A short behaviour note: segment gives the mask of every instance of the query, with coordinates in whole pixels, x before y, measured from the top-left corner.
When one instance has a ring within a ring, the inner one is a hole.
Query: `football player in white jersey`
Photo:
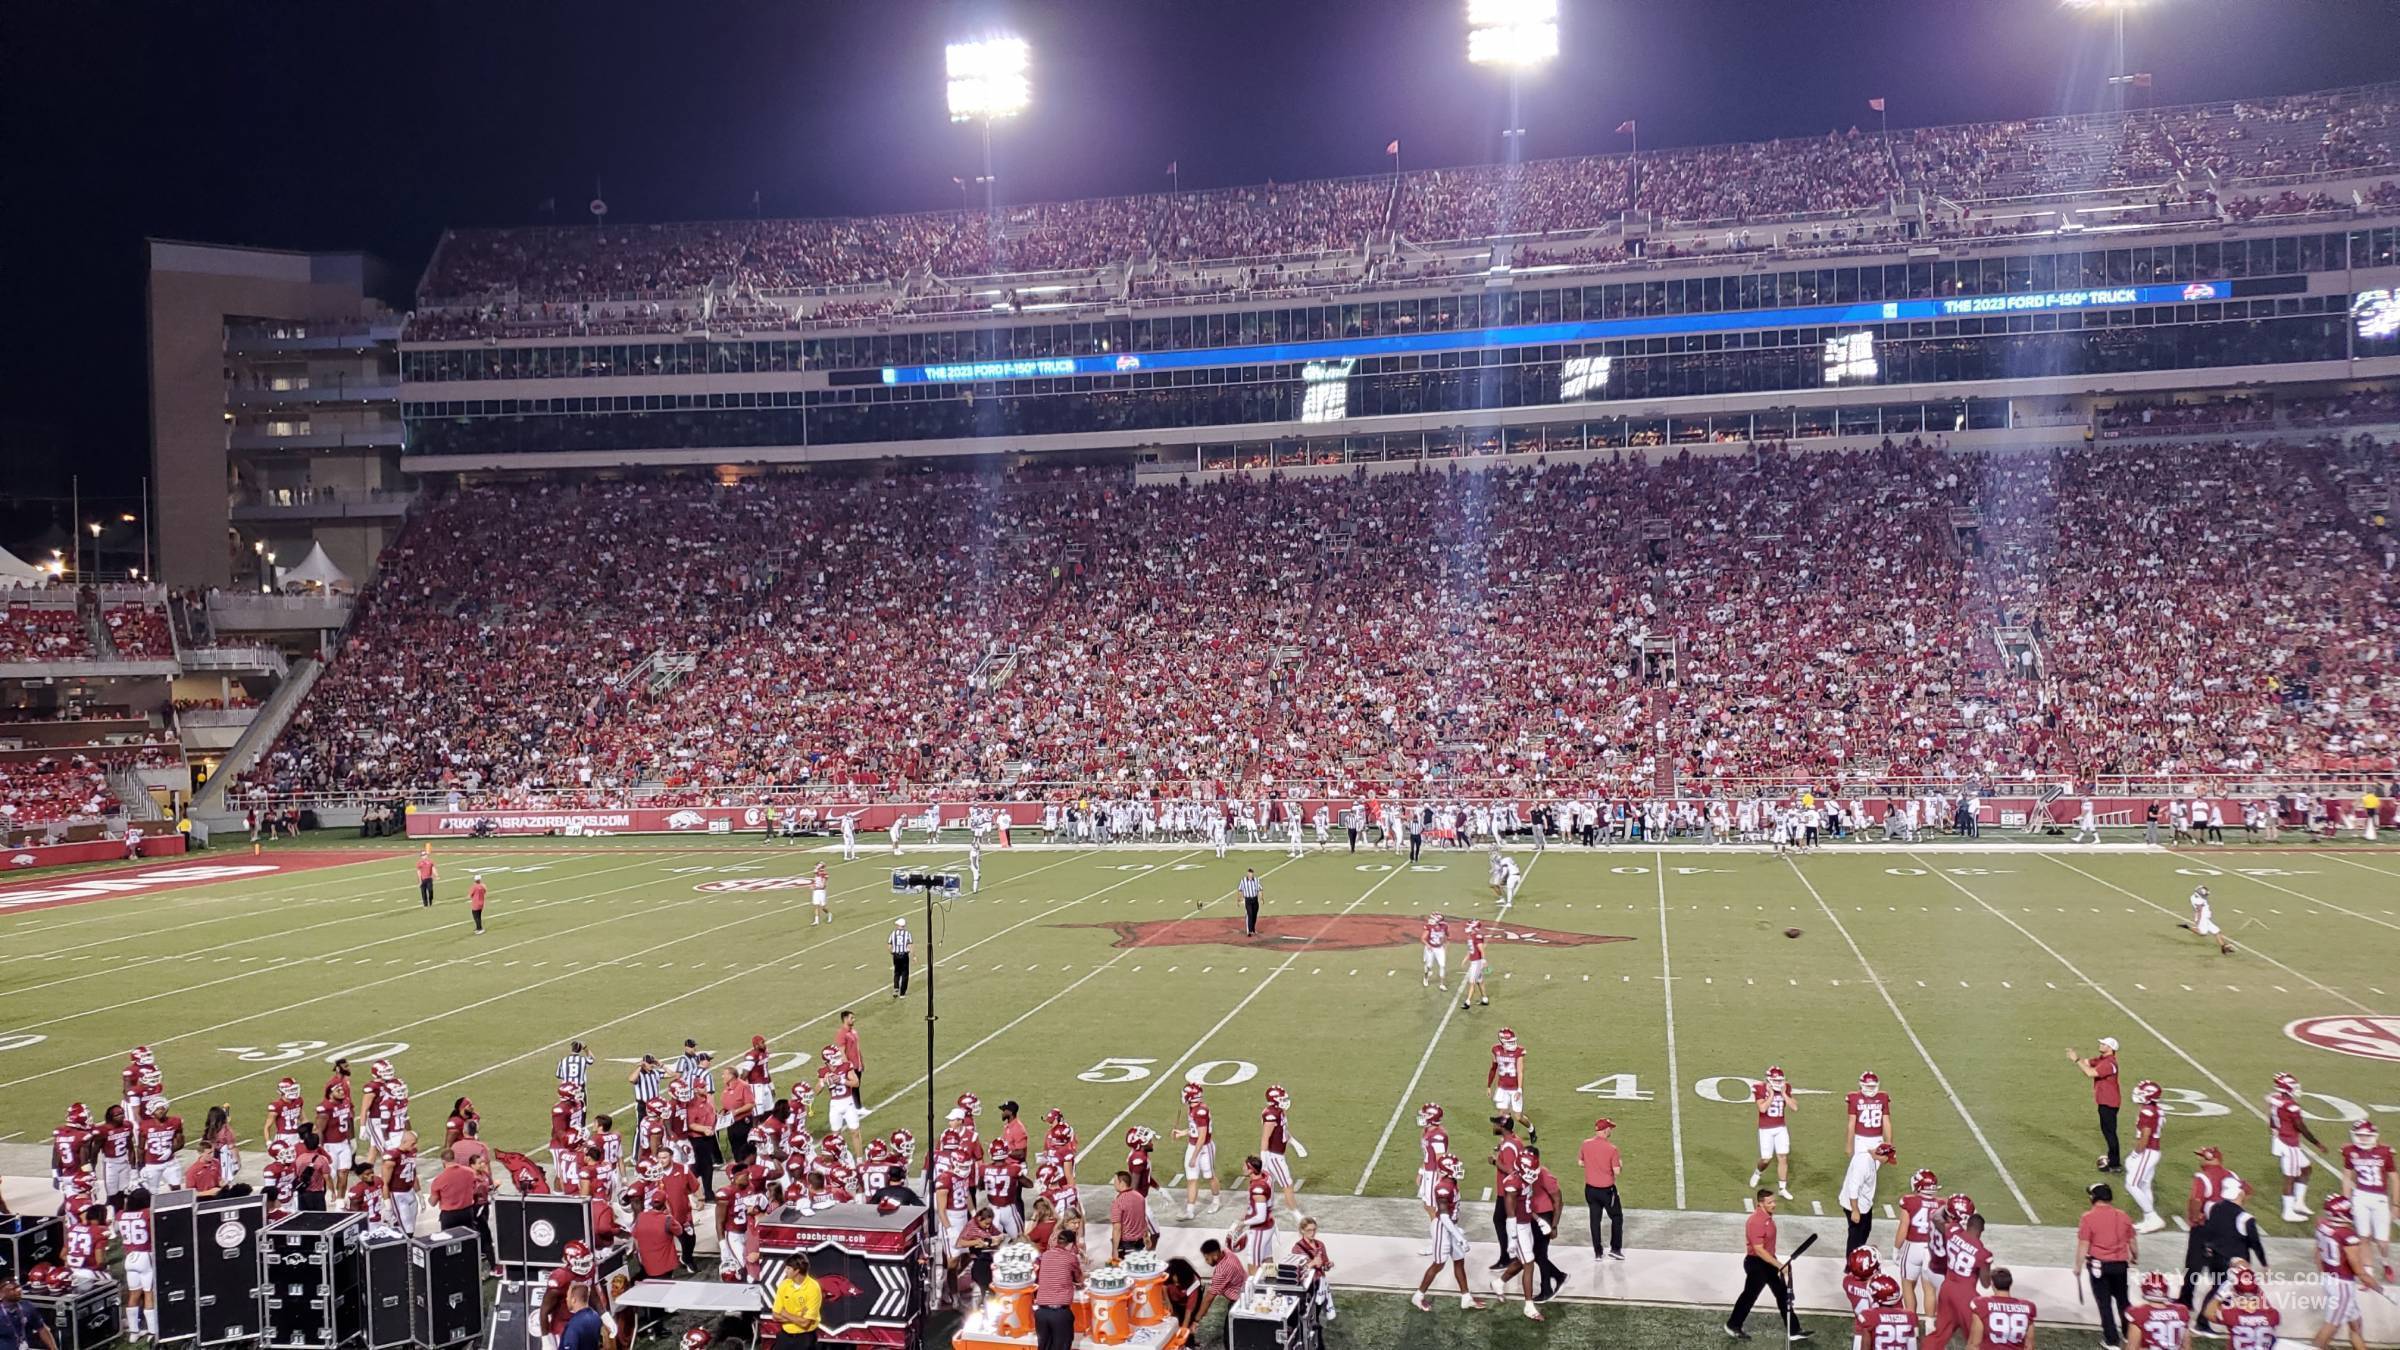
[[[2177,926],[2214,940],[2222,954],[2231,955],[2235,949],[2213,919],[2209,888],[2203,884],[2196,887],[2189,897],[2192,917],[2189,921],[2179,921]]]

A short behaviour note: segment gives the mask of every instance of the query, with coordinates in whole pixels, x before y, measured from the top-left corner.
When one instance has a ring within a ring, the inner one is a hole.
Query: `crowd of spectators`
[[[2017,749],[2077,774],[2340,771],[2392,765],[2400,686],[2393,655],[2400,583],[2345,518],[2321,447],[2187,442],[2152,446],[2076,447],[2041,456],[1986,456],[1974,466],[1985,553],[1976,570],[2001,615],[2031,628],[2039,644],[2038,701],[2020,727]]]
[[[2270,394],[2233,394],[2186,400],[2121,400],[2097,413],[2095,421],[2099,437],[2110,439],[2134,436],[2198,436],[2272,428],[2276,420],[2276,399]]]
[[[1815,215],[1875,213],[1912,188],[1952,205],[2115,190],[2178,194],[2205,211],[2224,183],[2355,172],[2393,161],[2400,109],[2392,86],[2231,104],[1872,132],[1855,127],[1815,137],[1210,190],[866,217],[451,230],[428,271],[408,334],[417,341],[677,332],[765,332],[982,309],[929,279],[1051,273],[1105,301],[1133,268],[1132,296],[1153,299],[1278,293],[1230,286],[1222,275],[1138,275],[1138,267],[1353,254],[1389,236],[1422,244],[1531,235],[1604,263],[1617,245],[1582,237],[1615,228],[1630,209],[1664,225],[1734,224],[1723,250],[1711,238],[1650,247],[1651,256],[1743,251],[1742,227]],[[2323,190],[2229,192],[2221,210],[2236,221],[2337,207],[2349,199]],[[2022,233],[2041,217],[1937,210],[1926,223],[1937,238]],[[1822,237],[1838,243],[1900,235],[1899,225],[1864,222]],[[885,286],[889,294],[826,297],[812,306],[794,293]],[[1798,247],[1811,240],[1763,229],[1754,247]],[[2400,205],[2400,188],[2386,182],[2368,199],[2371,210]]]
[[[0,619],[0,662],[48,662],[93,659],[91,637],[79,610],[69,605],[36,605],[14,600],[7,604],[4,619]]]
[[[254,780],[276,792],[444,787],[502,796],[538,790],[1041,781],[1393,784],[1432,777],[1644,786],[1664,768],[1693,779],[1775,774],[1927,776],[2321,768],[2392,751],[2392,579],[2343,525],[2317,449],[2185,444],[1971,458],[1914,443],[1854,452],[1644,456],[1580,467],[1135,486],[1119,472],[493,487],[463,489],[410,524],[336,660]],[[1992,635],[2005,622],[2032,627],[2044,658],[2037,679],[2015,678]],[[1981,512],[1983,549],[1960,535],[1958,512]]]
[[[169,628],[166,610],[159,604],[120,604],[107,606],[100,617],[118,657],[125,660],[168,659],[175,655],[174,642]]]
[[[0,756],[0,838],[17,843],[18,833],[55,825],[96,821],[120,809],[107,783],[104,760],[77,753],[61,755],[46,754],[36,757]],[[130,751],[121,756],[131,763]]]

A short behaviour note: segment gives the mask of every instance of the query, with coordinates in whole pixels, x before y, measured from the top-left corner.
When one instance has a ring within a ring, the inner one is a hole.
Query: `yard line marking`
[[[329,992],[274,1008],[249,1013],[212,1025],[153,1039],[152,1045],[167,1044],[220,1030],[226,1027],[291,1011],[413,976],[418,972],[412,970],[373,981],[345,986]],[[526,939],[494,949],[495,954],[557,939],[578,932],[639,917],[653,916],[662,911],[692,902],[683,901],[631,911],[606,919],[593,921],[560,931]],[[115,1057],[114,1051],[0,1083],[0,1088],[13,1087],[77,1069],[112,1061]],[[290,969],[300,964],[320,962],[334,964],[337,958],[309,956],[279,965],[263,967],[257,973]],[[607,895],[652,884],[648,878],[598,894]],[[469,963],[470,958],[461,957],[442,962],[429,969],[436,970]],[[528,906],[523,912],[569,902],[569,898]],[[679,854],[664,854],[660,857],[691,857],[705,855],[687,851]],[[208,984],[172,991],[179,995]]]
[[[1176,1060],[1169,1072],[1155,1075],[1145,1089],[1105,1127],[1092,1136],[1077,1154],[1079,1162],[1104,1140],[1111,1138],[1157,1089],[1172,1078],[1179,1078],[1191,1059],[1271,985],[1282,972],[1296,962],[1307,948],[1305,944],[1296,948],[1278,965],[1272,969],[1208,1031],[1197,1040]],[[1386,873],[1357,898],[1321,924],[1315,936],[1320,937],[1339,919],[1352,913],[1391,880],[1405,874],[1396,869]]]
[[[1675,1198],[1678,1211],[1686,1207],[1686,1174],[1680,1115],[1679,1063],[1675,1031],[1673,987],[1663,860],[1663,851],[1654,850],[1653,873],[1656,883],[1661,941],[1662,985],[1665,995],[1666,1052],[1670,1078],[1670,1113],[1675,1169]]]
[[[2335,852],[2310,853],[2307,856],[2324,858],[2356,868],[2387,876],[2400,876],[2400,873],[2395,873],[2386,869],[2354,861]]]
[[[1137,954],[1150,941],[1147,935],[1142,942],[1124,950],[1007,1023],[984,1036],[935,1067],[934,1074],[949,1070],[983,1047],[1056,1003],[1089,981],[1098,977],[1126,956]],[[871,1109],[880,1111],[907,1096],[926,1082],[926,1076],[921,1075]],[[1202,910],[1239,893],[1237,886],[1197,907]],[[1135,873],[1105,887],[1100,894],[1144,877],[1146,873]],[[1288,858],[1262,874],[1262,880],[1293,861]],[[1199,856],[1201,850],[1196,849],[1173,860],[1179,862]]]
[[[2245,942],[2244,948],[2248,953],[2363,1012],[2373,1012],[2371,1007],[2345,995],[2307,974],[2262,951],[2254,945]],[[2177,918],[2177,912],[2142,895],[2052,855],[2042,855],[2073,872],[2150,907],[2171,918]],[[2136,989],[2146,992],[2138,983]]]
[[[1983,901],[1981,897],[1945,872],[1929,868],[1931,872],[2015,928],[2028,940],[2063,966],[2077,979],[2133,1021],[2162,1046],[2207,1078],[2230,1098],[2239,1102],[2262,1122],[2270,1118],[2252,1100],[2202,1064],[2105,987],[2091,980],[2066,957],[2016,921]],[[1912,853],[1910,857],[1921,866],[1925,861]]]
[[[1353,1191],[1353,1195],[1362,1195],[1397,1126],[1415,1095],[1431,1056],[1456,1013],[1464,1004],[1451,1005],[1444,987],[1444,1014],[1437,1024],[1399,1097],[1394,1111],[1387,1121]],[[1538,853],[1523,871],[1527,877],[1544,855]],[[1463,1000],[1467,985],[1462,971],[1461,995]]]
[[[423,929],[416,930],[339,949],[332,952],[295,957],[196,985],[163,991],[87,1010],[65,1014],[43,1021],[26,1024],[13,1030],[24,1031],[135,1006],[160,999],[178,997],[199,990],[289,968],[297,964],[314,961],[338,963],[339,958],[388,943],[423,937]],[[521,912],[530,912],[568,902],[565,898],[528,905]],[[601,894],[612,894],[650,884],[646,879]],[[156,1044],[174,1040],[179,1037],[169,1037],[151,1043]],[[84,1062],[99,1063],[107,1056]],[[632,917],[630,913],[618,918]]]
[[[449,1088],[548,1052],[573,1040],[589,1040],[602,1031],[757,973],[791,958],[852,936],[877,935],[881,931],[860,926],[847,928],[842,932],[755,964],[747,970],[713,980],[563,1037],[552,1040],[427,1089],[431,1093],[438,1093]],[[1077,899],[1068,901],[1023,920],[982,940],[987,941],[1081,902]],[[1022,875],[1027,876],[1066,864],[1073,859],[1069,857]],[[632,1103],[618,1107],[612,1114],[620,1115],[632,1109]],[[780,1034],[776,1039],[788,1038],[802,1028],[798,1027]],[[983,943],[979,941],[961,949],[959,955]],[[821,1020],[832,1013],[825,1013],[810,1021]],[[912,900],[913,896],[900,896],[901,900]],[[877,987],[888,988],[888,982]]]
[[[192,950],[188,955],[195,956],[224,951],[244,945],[277,940],[321,928],[372,921],[378,918],[399,917],[414,912],[414,907],[404,910],[396,907],[383,912],[366,914],[346,913],[340,917],[298,927],[279,927],[273,930]],[[130,972],[178,958],[185,953],[168,953],[132,960],[116,968],[117,973]],[[67,983],[81,982],[80,976],[0,990],[0,997],[34,992]],[[203,922],[215,922],[236,917],[255,917],[257,911],[236,915],[223,915]],[[383,941],[393,941],[416,935],[421,929],[412,930]],[[104,939],[80,946],[95,946],[124,939]],[[60,957],[79,948],[59,948]],[[354,946],[344,951],[366,950],[364,946]],[[155,931],[162,933],[178,931],[175,927]],[[254,961],[259,958],[252,956],[241,960]]]
[[[2322,906],[2333,911],[2390,929],[2400,931],[2400,925],[2371,915],[2355,911],[2297,890],[2283,886],[2265,878],[2234,872],[2234,875],[2284,894]]]
[[[1835,925],[1879,994],[1962,1120],[2026,1215],[2029,1223],[2040,1223],[2037,1214],[1990,1142],[1887,989],[1884,980],[1874,969],[1848,930],[1829,905],[1825,905],[1816,888],[1803,871],[1787,857],[1786,863]]]
[[[197,905],[260,900],[290,888],[304,889],[334,879],[330,874],[389,860],[362,859],[357,862],[285,874],[279,879],[281,884],[258,890],[216,896],[194,895],[187,899],[176,899],[178,905]],[[14,939],[52,931],[123,920],[130,914],[126,908],[104,908],[108,911],[80,918],[8,930],[7,936]],[[345,894],[300,903],[344,903],[366,898],[372,891],[363,891],[355,895]],[[166,892],[149,895],[138,894],[120,897],[126,899],[166,898],[184,895],[189,892]],[[148,936],[173,929],[147,929],[127,936]],[[201,891],[239,879],[230,878],[225,881],[190,888]],[[251,910],[239,915],[225,915],[218,918],[249,917]],[[286,902],[278,897],[277,904]],[[197,922],[216,922],[212,919]]]
[[[154,937],[215,923],[256,917],[268,907],[262,906],[257,909],[218,915],[164,928],[144,929],[104,938],[98,938],[61,947],[0,957],[0,965],[39,958],[52,959],[73,952],[137,939]],[[388,884],[379,880],[375,888],[318,899],[298,901],[294,907],[339,904],[370,897],[377,890]],[[301,928],[280,929],[275,933],[239,940],[243,942],[260,940],[264,937],[280,936],[337,923],[350,922],[362,916],[345,915],[341,918]],[[313,884],[322,880],[317,874],[287,874],[297,884]],[[252,891],[245,895],[221,897],[216,899],[240,899],[259,900],[269,898]],[[204,952],[213,952],[241,942],[231,942],[195,949]],[[129,969],[152,962],[138,960],[124,968]],[[107,918],[122,919],[128,915],[121,910]],[[273,907],[280,910],[284,901]],[[3,992],[23,992],[18,989]],[[131,896],[123,898],[148,898]],[[305,875],[306,882],[299,880]]]

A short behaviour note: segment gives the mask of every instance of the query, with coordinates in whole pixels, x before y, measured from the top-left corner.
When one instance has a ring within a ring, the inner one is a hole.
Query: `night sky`
[[[545,198],[575,222],[600,179],[615,223],[750,214],[833,214],[956,207],[952,176],[976,172],[978,134],[944,119],[941,47],[958,36],[1013,29],[1035,47],[1034,111],[1001,131],[998,155],[1004,201],[1163,190],[1170,159],[1189,188],[1384,170],[1383,144],[1398,136],[1406,168],[1497,159],[1507,103],[1503,80],[1464,62],[1463,0],[1252,0],[872,4],[459,0],[382,4],[25,2],[0,6],[0,126],[8,148],[0,248],[11,315],[0,422],[0,495],[63,491],[70,472],[94,491],[132,492],[147,460],[140,241],[147,236],[313,250],[366,249],[390,261],[403,303],[444,225],[539,223]],[[1644,148],[1873,127],[1867,97],[1887,96],[1893,127],[2086,110],[2098,104],[2111,55],[2107,21],[2033,0],[1564,0],[1561,61],[1526,86],[1529,156],[1626,149],[1616,125],[1637,117]],[[2152,73],[2161,105],[2391,79],[2400,49],[2400,5],[2387,0],[2158,0],[2134,15],[2128,64]]]

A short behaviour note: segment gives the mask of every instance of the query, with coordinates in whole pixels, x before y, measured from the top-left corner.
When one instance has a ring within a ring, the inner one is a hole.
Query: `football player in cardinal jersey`
[[[2321,1350],[2328,1346],[2337,1330],[2345,1332],[2353,1350],[2366,1350],[2358,1289],[2378,1290],[2383,1286],[2376,1269],[2369,1265],[2367,1249],[2353,1225],[2353,1205],[2350,1197],[2338,1194],[2326,1199],[2314,1235],[2326,1297],[2322,1324],[2312,1343]]]
[[[1883,1273],[1880,1257],[1871,1246],[1860,1246],[1852,1249],[1846,1254],[1841,1286],[1844,1297],[1856,1315],[1862,1315],[1875,1305],[1872,1291],[1873,1283],[1879,1278],[1889,1280]],[[1894,1300],[1898,1300],[1897,1281],[1891,1281],[1894,1287]]]
[[[1183,1089],[1183,1100],[1187,1116],[1186,1126],[1174,1130],[1171,1137],[1186,1142],[1184,1171],[1187,1184],[1186,1202],[1181,1217],[1187,1221],[1194,1217],[1201,1180],[1207,1180],[1210,1195],[1209,1212],[1214,1214],[1220,1207],[1221,1199],[1214,1171],[1214,1140],[1210,1112],[1205,1102],[1202,1085],[1187,1081]]]
[[[1845,1097],[1845,1156],[1873,1152],[1876,1147],[1887,1142],[1893,1142],[1891,1098],[1881,1090],[1878,1075],[1869,1071],[1861,1074],[1858,1088]]]
[[[1058,1155],[1071,1180],[1074,1172],[1073,1164],[1078,1148],[1078,1140],[1075,1130],[1067,1121],[1062,1111],[1054,1107],[1044,1113],[1043,1122],[1047,1127],[1041,1152]]]
[[[1931,1309],[1936,1275],[1932,1251],[1943,1220],[1938,1176],[1930,1169],[1918,1169],[1910,1179],[1910,1193],[1902,1198],[1900,1209],[1900,1237],[1897,1278],[1902,1286],[1904,1305],[1913,1313],[1921,1307]]]
[[[2204,1320],[2223,1331],[2229,1350],[2275,1350],[2280,1343],[2277,1333],[2281,1315],[2265,1298],[2260,1281],[2246,1262],[2235,1264],[2223,1293],[2205,1303],[2202,1313]]]
[[[2134,1094],[2137,1107],[2135,1148],[2124,1157],[2127,1192],[2140,1208],[2143,1216],[2137,1227],[2138,1232],[2152,1232],[2164,1228],[2165,1222],[2155,1211],[2154,1181],[2161,1151],[2163,1120],[2160,1084],[2146,1079],[2135,1083]]]
[[[297,1211],[299,1174],[296,1164],[297,1152],[296,1138],[277,1137],[269,1142],[269,1161],[262,1174],[261,1188],[268,1199],[268,1216],[270,1220],[281,1218]]]
[[[819,1090],[829,1100],[828,1127],[831,1132],[847,1134],[854,1149],[861,1146],[863,1114],[858,1098],[859,1076],[856,1069],[848,1063],[839,1047],[828,1045],[822,1051],[824,1066],[818,1073]]]
[[[1416,1118],[1421,1130],[1421,1151],[1417,1195],[1430,1220],[1436,1217],[1434,1207],[1434,1193],[1443,1174],[1443,1159],[1449,1156],[1447,1132],[1443,1125],[1443,1110],[1438,1104],[1429,1102],[1420,1108]],[[1430,1246],[1419,1255],[1433,1255]]]
[[[115,1219],[115,1233],[123,1254],[123,1276],[125,1287],[125,1315],[128,1339],[147,1338],[155,1342],[158,1335],[158,1315],[155,1300],[154,1231],[150,1191],[138,1188],[127,1195]]]
[[[1228,1235],[1227,1246],[1243,1263],[1244,1269],[1254,1277],[1264,1267],[1272,1262],[1276,1226],[1272,1184],[1265,1175],[1262,1162],[1257,1156],[1244,1159],[1243,1183],[1248,1197],[1243,1215]]]
[[[1296,1186],[1287,1157],[1289,1142],[1288,1116],[1291,1100],[1287,1091],[1278,1083],[1267,1088],[1261,1115],[1262,1125],[1260,1155],[1265,1176],[1278,1189],[1283,1205],[1301,1218],[1296,1197]]]
[[[278,1081],[276,1095],[266,1107],[264,1124],[268,1140],[288,1138],[296,1141],[301,1124],[306,1117],[300,1084],[294,1079],[287,1076]]]
[[[2140,1283],[2141,1301],[2127,1312],[2125,1322],[2129,1350],[2186,1350],[2190,1336],[2190,1310],[2171,1300],[2168,1279],[2164,1273],[2153,1271],[2143,1275]]]
[[[1411,1301],[1417,1310],[1431,1312],[1426,1292],[1446,1264],[1455,1276],[1462,1309],[1477,1310],[1484,1306],[1470,1291],[1464,1262],[1471,1245],[1457,1219],[1459,1188],[1465,1174],[1464,1161],[1455,1155],[1442,1156],[1439,1175],[1429,1199],[1431,1235],[1429,1250],[1432,1258]]]
[[[1856,1152],[1850,1156],[1838,1200],[1848,1220],[1845,1242],[1845,1251],[1864,1250],[1871,1237],[1879,1168],[1897,1163],[1896,1149],[1885,1141],[1869,1151]]]
[[[1854,1318],[1854,1347],[1858,1350],[1916,1350],[1919,1343],[1915,1315],[1902,1306],[1902,1292],[1899,1282],[1885,1274],[1876,1274],[1866,1281],[1866,1298],[1869,1306],[1858,1311]]]
[[[566,1294],[571,1286],[580,1285],[584,1287],[589,1306],[606,1316],[609,1303],[606,1290],[597,1279],[597,1263],[592,1247],[579,1240],[566,1243],[561,1265],[551,1271],[540,1296],[537,1321],[544,1350],[556,1350],[570,1316]]]
[[[1145,1126],[1135,1126],[1128,1129],[1126,1139],[1128,1153],[1126,1167],[1134,1191],[1147,1199],[1157,1185],[1152,1167],[1152,1157],[1157,1137],[1155,1131]]]
[[[145,1104],[145,1113],[137,1129],[136,1152],[139,1162],[138,1180],[141,1187],[154,1193],[181,1188],[182,1170],[175,1156],[185,1144],[183,1121],[180,1117],[169,1114],[170,1104],[165,1097],[152,1097]]]
[[[1002,1140],[994,1138],[981,1169],[981,1185],[986,1202],[993,1211],[996,1231],[1012,1239],[1023,1230],[1023,1176],[1021,1167]]]
[[[2288,1073],[2277,1073],[2268,1099],[2272,1151],[2277,1159],[2283,1180],[2282,1218],[2287,1222],[2301,1222],[2313,1213],[2306,1206],[2307,1189],[2314,1169],[2303,1143],[2322,1152],[2323,1146],[2309,1129],[2297,1099],[2301,1090],[2297,1078]]]
[[[104,1193],[113,1204],[134,1184],[135,1164],[134,1145],[135,1125],[122,1105],[114,1104],[108,1107],[95,1131],[94,1150],[99,1162],[100,1181]]]
[[[1793,1106],[1793,1094],[1781,1067],[1769,1067],[1764,1081],[1753,1086],[1753,1098],[1757,1113],[1759,1158],[1748,1184],[1755,1189],[1770,1163],[1776,1168],[1778,1194],[1785,1198],[1792,1198],[1788,1188],[1790,1139],[1788,1122]]]
[[[1524,1105],[1523,1077],[1526,1052],[1511,1028],[1503,1027],[1498,1034],[1498,1040],[1491,1050],[1491,1060],[1487,1072],[1487,1088],[1491,1091],[1495,1112],[1512,1117],[1526,1128],[1528,1142],[1538,1142],[1538,1137]]]
[[[107,1278],[106,1259],[109,1234],[106,1207],[94,1204],[79,1210],[80,1219],[65,1230],[62,1240],[61,1260],[70,1271],[76,1288],[81,1289],[97,1284]]]
[[[1486,950],[1488,933],[1480,919],[1469,921],[1466,927],[1467,956],[1462,985],[1461,1010],[1466,1009],[1471,1001],[1479,1002],[1481,1006],[1490,1006],[1486,984],[1488,969]]]
[[[2391,1232],[2394,1173],[2394,1150],[2379,1142],[2377,1128],[2371,1119],[2360,1119],[2350,1127],[2350,1142],[2343,1148],[2341,1158],[2345,1192],[2351,1200],[2354,1226],[2372,1248],[2372,1264],[2388,1271],[2388,1247]]]
[[[1985,1224],[1967,1194],[1950,1195],[1943,1208],[1951,1223],[1934,1253],[1943,1276],[1935,1304],[1935,1323],[1928,1342],[1934,1347],[1946,1347],[1953,1331],[1963,1340],[1970,1339],[1971,1307],[1981,1276],[1990,1263],[1990,1253],[1981,1240]]]
[[[54,1188],[64,1195],[68,1189],[67,1180],[74,1172],[90,1163],[96,1151],[95,1144],[96,1135],[87,1106],[81,1102],[73,1102],[67,1109],[63,1123],[54,1129],[50,1147],[50,1165]]]
[[[1437,911],[1430,914],[1424,923],[1422,936],[1423,966],[1423,985],[1432,987],[1439,976],[1441,989],[1446,993],[1446,946],[1448,938],[1448,926],[1442,914]]]

